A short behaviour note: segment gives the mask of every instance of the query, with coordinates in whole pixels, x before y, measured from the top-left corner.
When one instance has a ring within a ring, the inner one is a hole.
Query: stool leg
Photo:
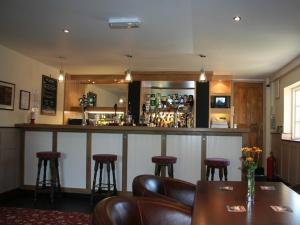
[[[50,178],[50,183],[51,187],[50,200],[52,204],[54,201],[54,194],[56,181],[54,171],[54,160],[52,159],[50,159],[50,175],[51,173]]]
[[[215,180],[214,179],[215,168],[213,166],[211,169],[211,181]]]
[[[207,165],[206,174],[206,179],[208,182],[210,173],[211,168],[208,166]]]
[[[108,192],[110,192],[110,162],[106,162],[107,172],[107,181],[108,183],[107,182],[108,188]]]
[[[158,175],[156,176],[161,176],[161,166],[162,165],[158,164]]]
[[[159,164],[155,163],[155,176],[159,176],[159,171],[158,173],[159,169],[158,171],[159,167],[158,169],[158,165]]]
[[[219,168],[219,178],[221,182],[223,178],[223,167],[219,167],[218,170]]]
[[[115,163],[113,162],[111,162],[112,173],[113,179],[114,194],[115,196],[117,193],[116,183],[115,170]]]
[[[103,166],[103,162],[100,162],[100,172],[99,181],[98,192],[101,193],[102,191],[102,178]]]
[[[58,163],[58,159],[56,159],[55,162],[56,173],[57,181],[57,188],[60,193],[61,191],[60,181],[59,172]]]
[[[227,167],[224,167],[224,171],[225,181],[227,181],[227,173],[228,175]]]
[[[93,197],[95,192],[96,180],[97,175],[98,167],[99,166],[97,161],[95,161],[94,169],[94,173],[93,182],[90,201],[91,206],[93,203]]]
[[[42,164],[42,159],[39,158],[38,161],[38,168],[36,182],[35,190],[34,195],[34,201],[38,200],[37,199],[37,193],[39,185],[40,173],[41,168]]]
[[[168,176],[172,178],[173,178],[173,164],[168,164]]]
[[[42,187],[45,188],[46,188],[46,174],[47,164],[48,160],[44,159],[44,169],[43,178],[43,182]]]

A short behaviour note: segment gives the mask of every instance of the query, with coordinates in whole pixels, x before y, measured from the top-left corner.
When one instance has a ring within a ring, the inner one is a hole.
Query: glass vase
[[[252,202],[254,201],[255,191],[255,170],[253,169],[248,169],[247,172],[247,200],[248,202]]]
[[[82,126],[86,126],[87,125],[86,118],[87,118],[86,113],[84,110],[82,113]]]

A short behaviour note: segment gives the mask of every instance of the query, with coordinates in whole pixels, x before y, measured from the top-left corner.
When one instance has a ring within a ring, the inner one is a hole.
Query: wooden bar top
[[[132,133],[154,133],[161,134],[159,133],[174,134],[192,134],[221,135],[240,136],[244,133],[248,133],[250,129],[230,128],[166,128],[156,127],[134,126],[93,126],[71,125],[67,125],[45,124],[27,124],[15,124],[15,128],[21,128],[27,130],[38,130],[49,131],[84,132],[100,132],[125,133],[123,132]]]
[[[246,203],[246,182],[211,182],[199,181],[197,184],[192,221],[192,225],[225,225],[229,224],[244,225],[269,225],[273,224],[280,225],[299,225],[300,221],[300,195],[299,195],[281,182],[256,182],[255,191],[255,198],[254,203]],[[233,207],[234,206],[243,206],[247,210],[244,212],[229,212],[227,206]],[[286,211],[276,212],[269,206],[281,206],[288,207],[292,211]],[[276,190],[262,190],[261,186],[273,187]],[[230,187],[229,186],[233,187],[233,191],[227,190],[222,190],[221,187]]]

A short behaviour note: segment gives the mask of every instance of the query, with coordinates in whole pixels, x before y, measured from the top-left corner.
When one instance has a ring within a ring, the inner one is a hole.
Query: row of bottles
[[[163,95],[162,97],[160,93],[153,93],[151,94],[145,94],[145,100],[144,102],[145,112],[166,111],[174,111],[178,110],[180,111],[189,112],[191,111],[194,104],[194,102],[193,95],[182,95],[175,93],[176,94]]]
[[[184,128],[182,127],[192,128],[194,123],[193,114],[191,113],[178,113],[180,112],[172,113],[167,113],[163,112],[157,113],[152,113],[148,112],[140,116],[140,124],[146,125],[150,127],[165,127]]]
[[[177,94],[178,93],[170,94],[166,94],[162,95],[159,93],[152,93],[150,94],[145,94],[144,98],[144,102],[142,105],[142,114],[140,117],[140,124],[146,125],[152,127],[175,127],[173,128],[184,127],[190,128],[194,127],[194,119],[193,110],[194,100],[193,95]]]

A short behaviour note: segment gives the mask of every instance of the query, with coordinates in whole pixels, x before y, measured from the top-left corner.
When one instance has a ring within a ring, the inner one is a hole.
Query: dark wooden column
[[[209,82],[197,82],[196,85],[196,128],[208,128],[209,126]]]
[[[130,114],[131,114],[134,121],[137,125],[139,122],[140,104],[140,97],[141,81],[134,81],[128,84],[128,110]]]

